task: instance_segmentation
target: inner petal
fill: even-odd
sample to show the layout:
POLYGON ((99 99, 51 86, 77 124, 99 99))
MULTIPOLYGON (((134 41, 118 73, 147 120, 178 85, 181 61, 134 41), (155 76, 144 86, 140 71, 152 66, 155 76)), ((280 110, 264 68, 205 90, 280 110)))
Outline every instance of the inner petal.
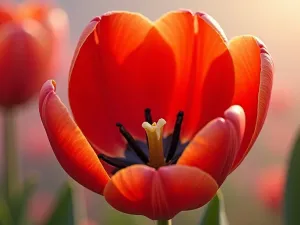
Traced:
MULTIPOLYGON (((209 121, 217 117, 222 115, 223 111, 229 107, 233 96, 234 78, 234 69, 233 62, 227 47, 226 38, 219 25, 209 15, 202 13, 198 13, 194 14, 188 11, 169 12, 156 22, 156 27, 173 49, 176 61, 176 85, 172 97, 169 111, 169 115, 172 115, 178 111, 183 110, 187 118, 183 124, 181 141, 185 142, 189 140, 209 121)), ((166 127, 166 136, 172 132, 172 125, 174 121, 171 116, 167 116, 169 122, 166 127)))
POLYGON ((158 116, 163 117, 167 114, 168 101, 171 97, 175 75, 175 62, 171 48, 161 37, 157 31, 147 19, 138 14, 122 13, 113 13, 105 15, 98 20, 95 29, 91 30, 80 49, 70 76, 69 95, 71 107, 76 121, 84 133, 95 148, 109 155, 123 155, 125 147, 125 143, 115 126, 115 122, 122 122, 135 138, 144 139, 144 132, 140 125, 144 120, 143 113, 145 108, 150 107, 154 113, 154 120, 158 120, 158 116))
POLYGON ((13 16, 9 7, 3 4, 2 5, 4 6, 0 6, 0 27, 1 29, 1 25, 5 24, 6 23, 13 20, 13 16))

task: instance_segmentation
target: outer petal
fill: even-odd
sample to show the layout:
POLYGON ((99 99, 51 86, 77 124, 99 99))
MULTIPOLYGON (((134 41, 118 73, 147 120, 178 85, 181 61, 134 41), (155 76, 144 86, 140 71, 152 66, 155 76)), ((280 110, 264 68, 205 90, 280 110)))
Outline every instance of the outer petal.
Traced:
POLYGON ((162 167, 157 170, 150 167, 139 165, 135 165, 122 170, 112 177, 111 181, 107 185, 104 192, 104 195, 107 201, 115 208, 120 211, 131 214, 144 215, 153 220, 160 219, 172 219, 179 211, 195 209, 200 207, 207 203, 215 194, 218 188, 218 187, 214 180, 206 173, 196 168, 184 166, 172 166, 162 167))
POLYGON ((0 26, 12 20, 13 18, 13 16, 11 12, 11 8, 10 5, 6 5, 2 4, 0 7, 0 26))
POLYGON ((221 185, 229 173, 240 146, 241 141, 243 137, 245 126, 245 115, 243 109, 239 106, 231 106, 225 113, 225 118, 216 118, 205 126, 191 141, 184 151, 177 164, 182 165, 194 166, 208 173, 216 180, 219 185, 221 185))
POLYGON ((42 121, 54 152, 60 164, 71 177, 84 186, 97 193, 102 194, 105 186, 109 180, 109 177, 100 162, 96 154, 77 126, 71 118, 66 108, 55 93, 55 85, 54 81, 47 81, 42 88, 40 95, 39 109, 42 121))
POLYGON ((245 111, 246 117, 246 127, 243 141, 232 169, 233 170, 238 166, 247 154, 254 143, 264 123, 268 108, 270 99, 273 80, 273 63, 270 55, 267 51, 266 48, 262 42, 256 38, 251 36, 240 36, 231 40, 229 44, 229 49, 234 61, 236 74, 235 94, 232 104, 237 104, 242 106, 245 111))
POLYGON ((182 141, 184 142, 192 138, 201 127, 211 120, 222 115, 225 110, 230 106, 232 100, 234 88, 234 68, 231 56, 227 48, 225 35, 216 21, 206 14, 202 13, 193 14, 187 11, 171 12, 164 16, 155 23, 158 30, 173 49, 176 61, 176 78, 176 87, 173 93, 168 117, 167 134, 172 130, 176 113, 180 110, 184 111, 185 117, 181 134, 182 141))
POLYGON ((31 2, 27 1, 20 4, 19 3, 17 11, 18 13, 18 17, 20 20, 27 19, 33 19, 41 22, 45 21, 45 17, 46 18, 48 13, 51 8, 49 4, 44 2, 37 2, 39 1, 31 2))
POLYGON ((153 110, 154 120, 167 115, 168 100, 171 98, 175 76, 175 62, 171 48, 162 38, 156 29, 149 20, 138 14, 122 12, 117 12, 105 15, 92 21, 84 33, 77 49, 70 74, 69 91, 70 104, 76 121, 93 146, 109 155, 121 155, 124 147, 124 142, 115 125, 116 122, 121 122, 136 137, 144 139, 145 135, 141 125, 144 120, 143 114, 145 108, 149 107, 153 110))

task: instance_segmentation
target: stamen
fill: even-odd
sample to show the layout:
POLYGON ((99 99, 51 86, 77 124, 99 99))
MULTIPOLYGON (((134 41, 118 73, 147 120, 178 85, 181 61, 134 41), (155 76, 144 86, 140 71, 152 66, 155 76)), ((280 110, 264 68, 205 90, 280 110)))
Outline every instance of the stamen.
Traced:
POLYGON ((170 148, 169 148, 166 160, 166 162, 169 162, 171 160, 175 153, 179 142, 181 127, 183 120, 184 113, 181 111, 179 112, 178 112, 176 121, 174 127, 174 129, 171 142, 170 148))
POLYGON ((136 154, 144 163, 148 163, 148 158, 143 151, 137 144, 133 137, 132 136, 125 128, 122 124, 118 123, 115 125, 119 127, 120 134, 121 133, 128 143, 128 144, 136 154))
POLYGON ((145 121, 149 123, 150 124, 152 124, 153 123, 151 113, 151 109, 150 108, 146 108, 144 112, 145 117, 145 121))
POLYGON ((167 162, 167 166, 168 165, 176 164, 179 159, 181 155, 181 154, 177 155, 176 155, 172 157, 172 159, 167 162))
POLYGON ((163 127, 166 123, 167 122, 163 119, 159 119, 157 123, 153 123, 152 125, 147 122, 142 123, 142 127, 146 130, 149 148, 149 166, 151 166, 155 168, 158 168, 165 165, 164 157, 163 144, 163 139, 162 135, 163 127))
POLYGON ((128 166, 130 165, 125 165, 124 162, 116 160, 116 158, 109 157, 102 154, 98 154, 98 158, 101 159, 107 163, 115 167, 120 169, 125 168, 128 166))

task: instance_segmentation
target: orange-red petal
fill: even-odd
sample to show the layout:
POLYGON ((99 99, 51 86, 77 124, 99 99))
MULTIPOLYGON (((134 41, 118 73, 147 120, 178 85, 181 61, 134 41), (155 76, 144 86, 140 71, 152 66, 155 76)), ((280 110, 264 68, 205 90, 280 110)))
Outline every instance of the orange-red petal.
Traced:
POLYGON ((18 13, 18 19, 22 20, 27 19, 33 19, 41 22, 45 21, 49 11, 51 8, 49 4, 47 3, 41 2, 35 1, 37 2, 24 2, 18 5, 17 11, 18 13))
POLYGON ((160 18, 155 22, 155 26, 159 33, 172 49, 176 63, 176 73, 173 75, 176 76, 175 82, 172 97, 168 100, 169 104, 168 113, 167 118, 166 116, 167 123, 164 129, 164 135, 166 136, 173 132, 174 124, 176 119, 176 115, 179 110, 184 110, 186 102, 185 100, 188 86, 190 82, 190 72, 193 60, 194 44, 195 35, 194 28, 194 15, 189 11, 171 11, 160 18))
POLYGON ((118 210, 125 213, 148 216, 147 217, 154 220, 161 219, 172 219, 178 212, 185 210, 190 210, 198 208, 207 203, 215 194, 218 188, 218 186, 212 177, 206 173, 196 168, 185 166, 170 166, 162 167, 157 170, 143 165, 135 165, 122 170, 112 177, 111 181, 107 185, 104 191, 104 195, 108 203, 118 210))
POLYGON ((189 82, 185 85, 186 91, 182 93, 182 91, 174 93, 174 101, 172 105, 175 105, 184 103, 184 109, 185 117, 182 128, 181 137, 183 142, 189 140, 207 123, 218 116, 222 116, 223 112, 231 105, 233 95, 234 79, 234 68, 232 59, 227 47, 226 41, 223 32, 214 20, 205 14, 201 13, 195 13, 193 22, 194 32, 194 39, 186 43, 185 46, 193 45, 192 53, 190 56, 190 65, 186 65, 182 59, 186 56, 183 55, 177 63, 186 69, 181 76, 186 76, 189 82))
POLYGON ((27 20, 19 23, 13 21, 0 25, 0 81, 1 85, 0 92, 0 101, 1 105, 8 107, 13 105, 20 104, 26 101, 35 94, 39 92, 41 86, 45 81, 45 75, 47 72, 47 65, 49 57, 49 40, 48 33, 38 22, 31 20, 27 20))
POLYGON ((115 124, 120 121, 135 137, 144 139, 145 135, 141 125, 144 120, 144 109, 148 107, 152 109, 154 120, 167 115, 168 101, 171 97, 175 75, 175 62, 171 48, 163 39, 151 22, 140 14, 125 12, 116 12, 107 14, 93 20, 81 38, 75 54, 69 80, 69 96, 71 108, 77 123, 94 147, 110 155, 120 155, 124 149, 124 142, 115 124))
POLYGON ((5 23, 10 21, 13 20, 13 16, 12 14, 10 5, 1 5, 0 8, 0 28, 1 26, 1 25, 5 24, 5 23))
POLYGON ((207 14, 201 13, 192 13, 188 11, 174 11, 166 14, 155 22, 155 26, 165 40, 172 48, 176 62, 176 74, 175 87, 170 102, 170 106, 165 130, 166 136, 172 132, 177 113, 180 109, 185 112, 185 117, 182 128, 181 137, 182 141, 185 142, 194 136, 202 126, 212 119, 222 115, 225 109, 229 107, 232 100, 234 83, 234 68, 231 56, 227 48, 225 34, 215 20, 207 14))
POLYGON ((222 115, 223 111, 231 105, 234 87, 234 69, 231 56, 226 45, 226 39, 223 32, 215 21, 206 14, 199 13, 193 14, 187 11, 174 11, 166 14, 155 22, 151 22, 141 15, 127 12, 110 13, 92 21, 84 32, 76 50, 70 74, 70 83, 69 94, 71 106, 75 119, 91 143, 99 150, 111 155, 121 155, 124 147, 124 142, 114 125, 117 121, 123 123, 136 138, 144 138, 144 133, 140 126, 144 119, 142 110, 147 107, 152 109, 154 121, 163 116, 168 122, 166 129, 167 134, 171 133, 176 114, 179 110, 183 110, 186 116, 182 129, 182 136, 184 141, 189 139, 203 126, 212 119, 222 115), (89 91, 79 92, 80 88, 89 91))
POLYGON ((47 81, 43 86, 41 90, 39 104, 40 115, 51 145, 56 156, 60 164, 69 175, 78 182, 87 188, 97 193, 102 194, 105 186, 109 180, 109 177, 100 162, 96 154, 73 120, 70 116, 66 108, 55 93, 55 85, 54 81, 47 81))
POLYGON ((191 141, 184 151, 177 164, 180 165, 194 166, 208 173, 216 180, 219 185, 221 185, 229 173, 241 143, 243 137, 245 126, 245 115, 243 109, 239 106, 233 106, 224 112, 224 118, 216 118, 205 126, 191 141))
POLYGON ((246 125, 245 134, 239 151, 234 163, 232 170, 233 170, 240 164, 247 154, 254 143, 264 123, 268 108, 270 99, 273 79, 273 63, 271 57, 263 43, 255 37, 251 36, 240 36, 231 40, 229 44, 229 49, 233 59, 236 73, 235 82, 235 92, 232 104, 237 104, 242 106, 245 112, 246 118, 246 125))

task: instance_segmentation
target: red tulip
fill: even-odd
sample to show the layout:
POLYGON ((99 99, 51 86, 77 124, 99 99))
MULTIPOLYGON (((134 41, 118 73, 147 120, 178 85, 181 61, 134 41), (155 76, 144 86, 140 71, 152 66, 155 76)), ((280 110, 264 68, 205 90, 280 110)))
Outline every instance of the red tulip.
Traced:
POLYGON ((59 46, 68 24, 66 13, 60 9, 52 7, 43 3, 31 3, 27 2, 19 5, 10 5, 3 3, 0 4, 0 106, 9 107, 24 103, 39 91, 41 86, 44 82, 52 77, 54 72, 53 68, 57 69, 57 59, 60 59, 57 50, 57 46, 59 46))
POLYGON ((118 210, 126 213, 144 215, 152 219, 170 219, 181 211, 194 209, 202 206, 212 199, 218 189, 225 179, 242 161, 247 154, 261 130, 267 112, 272 84, 273 68, 271 58, 262 42, 252 36, 241 36, 228 41, 218 24, 208 15, 201 13, 193 13, 186 11, 169 12, 154 22, 139 14, 127 12, 113 12, 93 19, 84 31, 78 44, 70 71, 69 84, 69 99, 75 122, 71 117, 68 111, 55 92, 55 81, 47 81, 40 92, 40 114, 49 139, 57 159, 69 175, 87 188, 104 196, 109 204, 118 210), (111 173, 107 173, 99 158, 115 168, 111 173))
POLYGON ((277 167, 265 169, 266 170, 261 173, 261 175, 257 181, 257 185, 256 189, 258 197, 266 207, 278 212, 282 209, 283 197, 284 193, 284 189, 286 178, 286 173, 285 168, 281 167, 277 167))

